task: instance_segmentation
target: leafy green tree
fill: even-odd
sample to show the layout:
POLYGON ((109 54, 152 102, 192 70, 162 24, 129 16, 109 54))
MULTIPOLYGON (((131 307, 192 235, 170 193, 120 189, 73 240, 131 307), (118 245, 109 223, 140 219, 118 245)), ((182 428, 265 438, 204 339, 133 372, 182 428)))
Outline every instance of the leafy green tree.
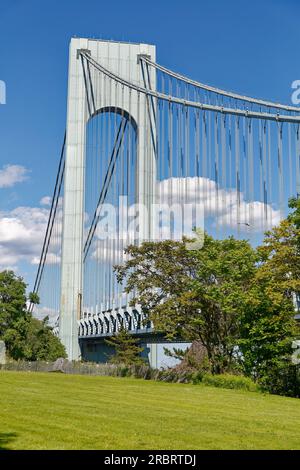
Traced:
MULTIPOLYGON (((42 322, 36 319, 26 310, 26 285, 21 277, 16 276, 13 272, 7 270, 0 273, 0 338, 4 340, 10 357, 16 360, 22 359, 34 361, 35 360, 54 360, 60 357, 66 357, 65 349, 58 338, 53 335, 51 329, 47 324, 49 318, 45 318, 42 322)), ((32 303, 39 304, 39 296, 35 293, 30 293, 29 299, 32 303)))
POLYGON ((131 246, 126 249, 129 258, 124 265, 115 267, 119 282, 127 280, 125 291, 134 293, 133 304, 137 303, 141 305, 146 317, 152 321, 156 330, 163 331, 168 339, 181 338, 190 341, 200 341, 206 349, 213 373, 218 373, 231 368, 235 362, 235 352, 237 340, 239 336, 239 324, 246 293, 249 283, 254 275, 257 255, 248 242, 236 240, 232 237, 225 240, 215 240, 206 234, 202 250, 189 250, 186 246, 186 240, 179 242, 168 240, 156 243, 147 241, 140 246, 131 246))
POLYGON ((199 338, 207 349, 208 357, 212 365, 212 373, 219 373, 233 369, 237 363, 237 343, 240 333, 240 321, 246 300, 249 287, 255 275, 257 258, 256 252, 246 240, 237 240, 232 237, 222 240, 215 240, 211 237, 206 236, 203 248, 195 253, 198 267, 194 287, 199 303, 200 315, 194 320, 195 328, 199 328, 199 338))
POLYGON ((300 229, 300 197, 296 198, 294 197, 289 199, 289 208, 293 210, 291 212, 288 216, 287 219, 298 229, 300 229))
POLYGON ((181 337, 192 337, 191 322, 186 320, 189 312, 190 316, 197 311, 197 303, 194 297, 193 281, 196 271, 196 260, 192 251, 187 250, 184 243, 168 240, 160 242, 145 242, 140 246, 131 245, 124 250, 129 255, 129 259, 122 265, 115 267, 118 281, 122 282, 126 279, 125 291, 133 293, 132 305, 141 304, 146 321, 150 319, 154 322, 156 330, 165 332, 168 338, 181 337))
POLYGON ((296 334, 296 323, 294 319, 295 311, 292 301, 280 292, 275 290, 274 286, 268 281, 263 283, 261 278, 258 275, 248 292, 248 296, 247 300, 244 304, 243 314, 241 318, 240 339, 238 343, 243 356, 242 362, 246 374, 258 379, 266 374, 271 367, 273 368, 288 356, 291 362, 292 348, 292 342, 296 334))
POLYGON ((240 348, 243 354, 243 365, 246 373, 254 376, 272 391, 279 393, 279 390, 290 393, 295 385, 291 385, 291 377, 297 377, 297 366, 292 364, 291 360, 292 352, 292 342, 299 334, 299 329, 295 320, 295 306, 293 302, 295 294, 300 292, 300 215, 300 209, 299 200, 291 199, 290 206, 294 211, 276 227, 266 233, 263 244, 257 250, 259 261, 258 267, 247 296, 241 321, 241 337, 239 343, 240 348))
POLYGON ((29 302, 32 304, 38 305, 40 303, 40 299, 38 294, 35 292, 30 292, 28 298, 29 298, 29 302))
POLYGON ((24 316, 24 313, 26 309, 26 293, 25 295, 26 286, 22 278, 15 275, 12 271, 6 270, 0 273, 0 337, 2 337, 6 330, 18 319, 24 316))
POLYGON ((115 351, 111 357, 109 362, 116 364, 123 364, 127 366, 134 365, 140 365, 145 364, 144 360, 140 357, 140 353, 143 351, 143 347, 138 346, 139 339, 133 337, 125 328, 121 328, 119 332, 115 335, 105 340, 106 344, 113 347, 115 351))
POLYGON ((23 317, 19 318, 12 326, 11 328, 7 329, 3 337, 10 357, 16 360, 25 359, 23 360, 33 361, 42 360, 53 361, 60 357, 66 358, 66 352, 64 347, 58 338, 53 335, 51 329, 47 324, 48 320, 47 316, 42 322, 32 317, 31 313, 26 313, 23 317))
POLYGON ((271 231, 267 232, 263 244, 258 248, 258 252, 260 259, 260 265, 257 277, 258 281, 263 283, 267 280, 271 288, 281 292, 288 298, 292 299, 294 294, 300 292, 300 246, 298 243, 298 237, 300 237, 300 229, 295 226, 291 219, 284 219, 278 226, 274 227, 271 231))

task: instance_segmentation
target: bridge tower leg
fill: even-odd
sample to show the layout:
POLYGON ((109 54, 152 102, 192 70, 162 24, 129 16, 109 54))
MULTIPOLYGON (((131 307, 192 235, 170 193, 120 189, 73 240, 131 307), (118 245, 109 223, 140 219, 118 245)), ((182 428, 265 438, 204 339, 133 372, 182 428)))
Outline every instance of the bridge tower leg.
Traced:
MULTIPOLYGON (((73 38, 70 43, 67 111, 65 176, 64 187, 63 220, 62 258, 61 277, 61 296, 59 330, 59 335, 65 347, 70 360, 76 360, 80 358, 80 352, 78 340, 78 324, 81 314, 83 277, 84 209, 84 192, 86 129, 86 125, 91 116, 87 102, 84 76, 81 59, 78 51, 85 50, 99 63, 116 74, 143 87, 144 85, 139 59, 139 55, 147 55, 155 62, 155 46, 151 45, 126 43, 78 38, 73 38)), ((98 111, 102 106, 118 107, 130 113, 138 125, 137 171, 136 177, 138 182, 137 197, 137 202, 149 205, 155 196, 155 179, 154 150, 151 144, 151 125, 147 109, 146 97, 142 94, 138 97, 136 91, 134 99, 129 99, 129 89, 125 88, 123 100, 116 94, 105 95, 105 88, 102 81, 97 81, 97 92, 94 97, 95 101, 94 106, 98 111)), ((151 217, 149 212, 148 218, 144 220, 144 238, 152 238, 151 217)), ((155 90, 155 77, 151 71, 150 78, 150 87, 155 90)))

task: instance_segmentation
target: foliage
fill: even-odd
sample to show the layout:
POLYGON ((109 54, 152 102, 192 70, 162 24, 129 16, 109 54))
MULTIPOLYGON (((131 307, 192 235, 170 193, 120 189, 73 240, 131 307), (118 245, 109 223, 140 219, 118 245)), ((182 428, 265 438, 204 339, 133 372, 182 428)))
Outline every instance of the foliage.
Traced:
POLYGON ((11 328, 7 329, 3 337, 10 357, 16 360, 24 359, 30 361, 39 361, 44 360, 53 361, 59 357, 66 357, 66 353, 64 347, 58 338, 54 336, 49 326, 47 326, 47 317, 42 321, 33 318, 31 314, 27 313, 13 324, 11 328))
POLYGON ((132 300, 132 304, 138 303, 142 306, 145 316, 150 318, 155 321, 157 330, 163 329, 168 335, 173 337, 177 335, 188 336, 186 329, 188 326, 184 323, 180 322, 180 311, 183 304, 183 300, 184 294, 188 295, 192 289, 192 279, 195 275, 196 263, 192 251, 187 250, 184 243, 168 240, 160 242, 145 242, 140 246, 131 245, 125 250, 129 257, 126 263, 121 266, 116 266, 117 277, 120 283, 126 278, 126 292, 133 292, 137 289, 135 298, 132 300), (166 312, 164 316, 160 316, 159 310, 166 312), (174 326, 177 322, 177 328, 174 332, 174 326), (166 313, 171 311, 171 315, 166 313))
POLYGON ((167 356, 181 361, 186 357, 187 353, 188 350, 183 350, 179 348, 175 348, 175 347, 171 350, 166 347, 163 347, 164 353, 167 356))
POLYGON ((266 374, 271 364, 273 369, 276 361, 280 362, 283 357, 288 357, 291 362, 292 348, 292 342, 296 332, 296 324, 294 318, 295 312, 292 302, 281 293, 270 288, 269 283, 263 284, 261 281, 256 283, 251 287, 241 320, 241 332, 238 344, 243 355, 242 360, 242 364, 247 375, 252 376, 257 379, 266 374))
POLYGON ((29 300, 31 304, 38 304, 40 303, 40 299, 38 294, 35 292, 30 292, 29 295, 29 300))
POLYGON ((255 392, 259 391, 259 386, 255 383, 249 378, 241 375, 223 374, 216 375, 208 374, 204 374, 201 380, 202 384, 216 387, 232 389, 237 389, 250 391, 255 392))
POLYGON ((122 364, 126 366, 134 365, 140 365, 144 364, 144 360, 140 357, 140 353, 143 351, 143 347, 138 346, 139 339, 133 337, 125 328, 121 328, 119 332, 115 335, 105 340, 106 344, 114 348, 114 354, 110 357, 110 362, 114 364, 122 364))
POLYGON ((189 348, 184 351, 176 350, 178 349, 174 348, 172 353, 171 349, 167 354, 180 360, 180 361, 173 369, 176 374, 178 374, 178 378, 185 377, 189 379, 188 381, 194 383, 198 383, 201 379, 204 374, 210 372, 211 368, 207 355, 206 349, 200 341, 194 341, 189 348))
POLYGON ((269 288, 278 292, 282 292, 286 297, 292 299, 294 293, 300 292, 300 247, 298 244, 298 237, 300 237, 300 229, 293 225, 292 218, 283 220, 279 225, 275 227, 270 231, 266 232, 265 239, 263 245, 258 248, 258 252, 260 259, 260 264, 257 277, 258 281, 269 281, 269 288))
POLYGON ((236 358, 236 346, 239 335, 240 319, 243 312, 243 307, 247 297, 248 288, 255 274, 257 255, 248 242, 244 240, 236 240, 232 237, 222 240, 215 240, 207 235, 203 249, 196 252, 197 260, 197 274, 194 284, 199 306, 199 314, 194 320, 194 326, 197 330, 202 344, 206 347, 208 358, 212 365, 212 373, 219 373, 232 370, 235 366, 236 358))
POLYGON ((188 341, 200 341, 206 349, 212 371, 217 373, 231 368, 234 361, 234 352, 239 330, 239 320, 246 291, 255 271, 256 254, 247 241, 236 240, 232 237, 225 240, 215 240, 206 234, 202 250, 187 250, 186 241, 178 242, 168 240, 156 243, 147 241, 140 246, 129 246, 126 250, 130 258, 123 265, 116 267, 117 275, 120 282, 126 279, 126 291, 136 293, 131 304, 140 303, 147 318, 152 321, 156 330, 165 332, 167 339, 181 338, 188 341))
POLYGON ((289 199, 289 208, 294 210, 288 215, 287 219, 298 229, 300 229, 300 198, 298 195, 298 198, 294 197, 289 199))
POLYGON ((271 393, 281 395, 300 398, 300 366, 291 363, 289 356, 280 360, 270 361, 268 363, 268 367, 264 370, 259 379, 259 383, 262 389, 271 393))
MULTIPOLYGON (((26 285, 21 277, 16 276, 13 272, 7 270, 0 273, 0 336, 5 342, 8 354, 12 358, 16 360, 24 359, 32 361, 39 360, 54 360, 60 357, 66 357, 65 349, 58 338, 53 335, 51 329, 47 324, 48 318, 45 318, 42 322, 34 318, 26 309, 26 285)), ((35 293, 29 293, 29 300, 33 303, 39 303, 39 296, 35 293)))
POLYGON ((7 329, 11 327, 14 322, 23 316, 26 308, 26 296, 25 292, 26 286, 21 277, 17 277, 12 271, 6 270, 0 273, 0 338, 2 337, 7 329))
POLYGON ((291 207, 295 209, 288 217, 266 234, 264 242, 257 250, 259 257, 259 263, 255 275, 248 292, 241 321, 241 337, 239 341, 239 346, 243 354, 243 364, 246 374, 253 376, 268 390, 275 393, 279 390, 283 392, 286 386, 286 393, 290 395, 292 389, 297 397, 299 383, 291 384, 292 377, 296 378, 291 360, 292 352, 292 342, 299 334, 299 328, 295 320, 295 308, 293 301, 295 293, 300 292, 300 246, 298 242, 300 234, 300 228, 297 224, 299 219, 299 201, 292 199, 291 207))

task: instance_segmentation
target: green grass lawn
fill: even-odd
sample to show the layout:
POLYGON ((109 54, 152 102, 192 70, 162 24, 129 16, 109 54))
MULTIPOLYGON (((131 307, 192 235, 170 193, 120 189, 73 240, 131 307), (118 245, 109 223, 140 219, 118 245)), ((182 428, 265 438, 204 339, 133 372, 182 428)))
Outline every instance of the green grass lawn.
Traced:
POLYGON ((300 400, 242 391, 215 388, 199 385, 172 384, 135 379, 107 377, 76 376, 53 373, 33 373, 0 371, 0 448, 9 449, 160 449, 300 449, 300 400))

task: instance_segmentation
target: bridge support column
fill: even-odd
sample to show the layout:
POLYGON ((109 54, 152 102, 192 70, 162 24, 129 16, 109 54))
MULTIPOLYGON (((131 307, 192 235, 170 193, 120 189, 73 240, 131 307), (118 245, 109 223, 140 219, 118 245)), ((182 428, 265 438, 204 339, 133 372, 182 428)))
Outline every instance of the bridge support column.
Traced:
MULTIPOLYGON (((66 140, 66 148, 64 194, 63 225, 61 283, 61 298, 59 328, 59 336, 66 349, 69 359, 76 360, 80 358, 80 352, 78 338, 78 321, 81 315, 83 276, 84 179, 85 167, 86 126, 88 120, 92 117, 87 103, 85 85, 85 79, 82 67, 81 55, 77 51, 84 50, 105 67, 124 78, 140 85, 144 85, 138 57, 145 54, 155 61, 155 46, 140 44, 123 43, 77 38, 73 38, 70 43, 66 140)), ((108 106, 121 108, 131 114, 138 126, 138 139, 137 160, 138 168, 136 177, 138 183, 137 198, 136 202, 148 205, 152 202, 155 190, 155 176, 154 153, 151 147, 149 118, 146 111, 147 107, 146 97, 141 95, 131 100, 129 90, 125 89, 122 98, 112 92, 109 96, 105 86, 98 84, 97 92, 94 97, 94 112, 108 106)), ((151 238, 150 217, 141 224, 144 228, 144 238, 151 238)), ((150 79, 153 90, 155 87, 155 79, 153 73, 150 79)))
POLYGON ((78 321, 80 317, 80 300, 82 292, 82 252, 84 205, 84 164, 85 146, 86 104, 84 82, 81 63, 77 58, 77 48, 87 48, 87 40, 83 39, 71 40, 69 55, 69 68, 67 113, 66 154, 64 192, 63 229, 62 254, 61 302, 59 332, 60 338, 65 347, 69 360, 79 360, 78 325, 78 321))

